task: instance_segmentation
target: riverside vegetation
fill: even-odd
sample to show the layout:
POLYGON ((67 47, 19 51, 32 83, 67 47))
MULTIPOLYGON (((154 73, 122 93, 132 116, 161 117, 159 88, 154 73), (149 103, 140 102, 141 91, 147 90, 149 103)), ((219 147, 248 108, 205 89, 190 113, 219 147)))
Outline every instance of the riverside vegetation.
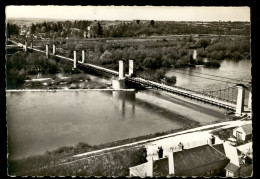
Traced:
MULTIPOLYGON (((220 61, 226 59, 235 60, 250 59, 250 40, 245 37, 237 37, 233 38, 229 37, 213 38, 209 38, 197 39, 191 36, 189 37, 177 38, 169 40, 158 40, 152 43, 144 41, 142 42, 131 41, 133 42, 121 41, 116 43, 109 41, 100 40, 92 41, 76 41, 56 40, 57 54, 72 58, 73 58, 73 50, 86 50, 86 63, 90 63, 114 70, 118 70, 118 61, 122 59, 125 63, 125 70, 128 71, 128 60, 134 59, 136 68, 136 75, 138 76, 142 72, 147 72, 148 69, 155 69, 156 71, 154 75, 147 73, 144 77, 154 81, 161 82, 163 81, 172 86, 176 81, 175 77, 170 78, 164 76, 168 68, 191 67, 197 65, 205 65, 205 67, 220 67, 220 61), (193 58, 193 48, 196 47, 197 55, 196 59, 193 58)), ((7 58, 7 84, 10 86, 17 83, 23 83, 29 74, 35 74, 39 70, 44 73, 56 73, 60 72, 65 73, 71 73, 72 66, 71 62, 67 62, 64 60, 57 61, 53 59, 48 60, 44 55, 34 52, 31 55, 24 52, 18 52, 7 58)), ((37 46, 40 46, 44 50, 44 42, 35 42, 37 46)), ((81 60, 81 53, 78 53, 77 58, 81 60)), ((54 42, 50 42, 52 45, 54 42)))
MULTIPOLYGON (((191 67, 197 65, 205 65, 205 67, 219 67, 221 60, 228 59, 235 60, 250 59, 250 23, 242 22, 182 22, 146 21, 137 20, 131 21, 87 21, 83 20, 79 21, 60 21, 54 20, 51 22, 40 21, 32 23, 13 19, 9 19, 7 25, 7 37, 12 38, 17 41, 23 43, 25 39, 32 41, 37 48, 44 50, 47 42, 50 46, 50 52, 52 49, 52 44, 56 44, 56 52, 58 54, 73 58, 73 50, 86 50, 86 62, 91 63, 115 70, 118 70, 118 61, 123 60, 128 65, 128 60, 134 59, 136 68, 136 75, 140 75, 138 72, 154 69, 161 70, 152 75, 147 74, 145 77, 154 81, 163 82, 173 86, 176 81, 175 77, 169 78, 164 76, 166 70, 170 68, 191 67), (193 58, 193 49, 197 49, 197 59, 193 58), (88 38, 84 38, 84 36, 88 33, 88 38), (86 29, 91 26, 90 32, 86 29), (199 33, 204 35, 198 35, 199 33)), ((36 52, 32 58, 30 55, 20 54, 8 57, 7 63, 12 60, 14 65, 8 65, 7 72, 7 85, 12 86, 16 83, 23 83, 24 79, 28 78, 27 74, 34 73, 36 69, 40 69, 45 73, 54 73, 61 72, 70 73, 72 65, 68 62, 56 63, 52 59, 47 62, 43 55, 37 55, 36 52), (40 58, 42 62, 30 62, 34 58, 40 58), (19 58, 23 58, 18 62, 19 58)), ((81 60, 81 53, 78 53, 77 58, 81 60)), ((7 48, 6 54, 13 50, 7 48)), ((127 72, 129 66, 125 66, 127 72)))

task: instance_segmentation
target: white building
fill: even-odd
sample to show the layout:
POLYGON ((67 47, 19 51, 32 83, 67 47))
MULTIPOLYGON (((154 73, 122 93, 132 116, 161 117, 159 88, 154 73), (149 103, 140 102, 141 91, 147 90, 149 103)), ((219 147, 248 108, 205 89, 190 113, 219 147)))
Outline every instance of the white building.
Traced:
POLYGON ((245 124, 247 125, 243 125, 238 127, 233 130, 233 136, 236 137, 237 141, 240 140, 240 141, 244 141, 250 139, 252 136, 252 124, 245 124))

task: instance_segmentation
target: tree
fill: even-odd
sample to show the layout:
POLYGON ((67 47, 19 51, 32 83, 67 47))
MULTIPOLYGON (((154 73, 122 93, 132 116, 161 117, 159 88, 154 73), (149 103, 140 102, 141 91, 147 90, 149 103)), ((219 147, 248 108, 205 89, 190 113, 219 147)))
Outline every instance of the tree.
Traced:
POLYGON ((192 42, 193 40, 192 36, 190 35, 188 39, 189 42, 192 42))
POLYGON ((165 77, 166 71, 164 69, 158 69, 160 70, 156 70, 155 76, 158 81, 162 81, 160 80, 162 79, 165 77))
POLYGON ((36 30, 36 25, 32 23, 31 29, 31 33, 34 34, 36 30))
POLYGON ((189 62, 192 66, 195 62, 195 59, 194 61, 193 56, 191 53, 189 56, 189 62))
POLYGON ((19 33, 19 27, 15 24, 11 24, 7 23, 7 35, 8 39, 11 35, 18 35, 19 33))
POLYGON ((200 42, 201 47, 205 48, 204 49, 205 51, 205 49, 210 43, 211 42, 207 39, 202 39, 200 42))
POLYGON ((98 21, 98 30, 97 35, 103 35, 103 30, 101 25, 98 21))
POLYGON ((176 83, 176 76, 172 76, 170 77, 165 77, 165 81, 167 85, 172 85, 176 83))
POLYGON ((140 20, 136 20, 136 23, 139 24, 140 22, 140 20))
POLYGON ((153 27, 155 23, 154 20, 151 20, 150 24, 151 24, 153 27))
POLYGON ((44 32, 42 33, 46 32, 46 27, 44 25, 41 29, 41 32, 44 32))

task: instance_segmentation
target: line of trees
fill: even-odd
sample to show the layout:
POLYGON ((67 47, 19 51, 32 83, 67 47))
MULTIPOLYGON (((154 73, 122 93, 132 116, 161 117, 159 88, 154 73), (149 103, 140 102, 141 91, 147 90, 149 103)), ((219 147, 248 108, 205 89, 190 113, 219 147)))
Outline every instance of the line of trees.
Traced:
POLYGON ((155 20, 147 21, 142 21, 138 20, 129 22, 121 22, 115 21, 113 25, 111 25, 111 22, 99 21, 101 22, 93 21, 79 20, 81 21, 63 21, 51 22, 33 23, 30 27, 30 33, 33 34, 41 33, 45 33, 45 37, 57 38, 58 37, 66 37, 70 36, 79 37, 83 37, 84 31, 88 31, 87 27, 90 26, 93 28, 94 34, 104 37, 136 37, 140 36, 163 35, 186 34, 214 34, 223 35, 227 34, 236 35, 250 35, 250 25, 246 24, 242 22, 211 22, 203 24, 198 23, 180 22, 175 22, 153 21, 155 20))
POLYGON ((28 75, 36 74, 40 72, 44 74, 54 74, 60 72, 70 72, 72 68, 70 63, 65 61, 59 62, 53 59, 49 59, 44 55, 37 52, 30 53, 22 52, 18 52, 9 57, 7 57, 6 66, 7 84, 7 88, 9 89, 18 88, 16 87, 22 84, 23 84, 26 79, 30 79, 28 75))
MULTIPOLYGON (((153 43, 149 42, 130 42, 124 41, 119 43, 102 41, 83 41, 79 43, 78 41, 57 41, 56 50, 58 54, 73 58, 73 50, 86 50, 86 62, 94 64, 118 71, 118 61, 123 59, 127 65, 129 60, 134 60, 137 74, 148 69, 158 69, 175 67, 176 68, 188 66, 201 65, 205 64, 206 67, 219 67, 220 65, 219 61, 225 59, 232 59, 237 60, 246 59, 250 59, 250 40, 244 37, 242 38, 235 38, 223 37, 220 39, 212 38, 195 39, 191 36, 180 39, 155 41, 153 43), (196 47, 197 53, 197 59, 193 59, 193 50, 189 46, 196 47)), ((54 60, 47 60, 44 54, 33 53, 25 55, 25 52, 19 52, 11 56, 7 61, 7 75, 9 87, 16 84, 21 84, 29 74, 34 74, 40 70, 44 73, 55 73, 60 72, 71 73, 71 64, 67 64, 66 62, 58 63, 54 60)), ((165 78, 165 84, 172 82, 177 79, 169 79, 165 78)), ((155 77, 153 80, 160 81, 164 78, 155 77)), ((77 58, 81 60, 81 53, 78 53, 77 58)), ((125 65, 126 71, 128 71, 128 66, 125 65)), ((37 45, 42 45, 45 51, 45 47, 41 44, 34 44, 37 45)), ((37 43, 46 43, 41 41, 37 43)), ((52 48, 52 44, 50 44, 50 48, 52 48)))
POLYGON ((12 34, 13 35, 19 35, 20 28, 18 28, 20 27, 15 24, 13 24, 7 23, 6 28, 6 33, 8 38, 10 38, 12 34))

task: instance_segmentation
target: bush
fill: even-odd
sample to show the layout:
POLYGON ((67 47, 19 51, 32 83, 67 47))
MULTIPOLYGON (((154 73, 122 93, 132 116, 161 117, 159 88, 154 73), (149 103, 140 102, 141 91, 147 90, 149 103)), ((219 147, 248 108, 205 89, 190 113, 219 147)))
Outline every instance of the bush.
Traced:
POLYGON ((170 77, 165 77, 165 81, 167 85, 172 85, 176 83, 176 76, 172 76, 170 77))
POLYGON ((212 60, 205 63, 206 68, 207 67, 216 67, 216 68, 220 67, 220 63, 216 60, 212 60))
POLYGON ((162 67, 161 66, 160 60, 154 59, 156 58, 148 57, 144 59, 143 66, 147 68, 151 68, 154 69, 162 67))
POLYGON ((165 69, 158 69, 160 70, 156 70, 155 75, 156 80, 160 81, 162 81, 160 80, 164 78, 166 73, 165 69))
POLYGON ((203 58, 197 57, 196 64, 199 65, 203 65, 204 63, 202 59, 203 58))

